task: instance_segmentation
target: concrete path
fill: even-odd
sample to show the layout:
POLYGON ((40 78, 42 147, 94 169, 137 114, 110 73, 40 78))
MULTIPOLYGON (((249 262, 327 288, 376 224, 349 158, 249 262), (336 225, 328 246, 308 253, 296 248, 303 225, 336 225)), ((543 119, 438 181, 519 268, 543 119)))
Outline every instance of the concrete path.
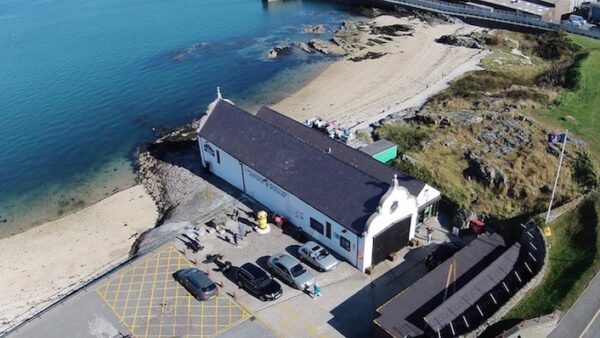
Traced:
POLYGON ((584 291, 577 301, 559 322, 557 328, 547 337, 552 338, 574 337, 575 338, 590 338, 600 336, 600 273, 598 273, 584 291))

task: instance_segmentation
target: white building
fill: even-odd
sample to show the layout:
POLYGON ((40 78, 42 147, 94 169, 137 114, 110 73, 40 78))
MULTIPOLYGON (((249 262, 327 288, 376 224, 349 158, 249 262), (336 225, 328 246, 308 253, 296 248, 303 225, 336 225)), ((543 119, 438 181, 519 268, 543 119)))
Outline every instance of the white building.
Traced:
POLYGON ((256 115, 245 112, 228 101, 221 99, 220 92, 217 100, 211 104, 198 129, 198 139, 203 165, 212 172, 264 205, 272 211, 283 215, 292 223, 342 257, 362 271, 386 259, 393 253, 403 248, 414 235, 418 220, 437 214, 437 203, 441 197, 439 191, 373 159, 360 151, 351 148, 264 106, 256 115))

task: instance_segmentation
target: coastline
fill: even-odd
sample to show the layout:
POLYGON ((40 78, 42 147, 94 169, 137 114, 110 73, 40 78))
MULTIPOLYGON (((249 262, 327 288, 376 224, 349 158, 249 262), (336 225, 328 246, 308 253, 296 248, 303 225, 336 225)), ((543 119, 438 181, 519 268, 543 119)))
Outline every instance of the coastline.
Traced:
POLYGON ((57 220, 44 224, 7 238, 0 239, 0 267, 5 275, 0 281, 0 292, 4 295, 0 300, 0 329, 18 319, 20 315, 26 312, 39 310, 57 300, 59 296, 84 284, 88 280, 107 270, 111 266, 126 259, 132 245, 139 234, 155 225, 158 215, 154 202, 146 192, 142 185, 137 185, 110 196, 91 206, 57 220))
MULTIPOLYGON (((483 29, 463 23, 442 23, 431 25, 414 18, 398 18, 390 16, 380 16, 373 20, 376 25, 406 25, 414 28, 414 34, 395 37, 393 43, 373 46, 370 51, 386 54, 379 58, 354 62, 347 59, 338 61, 329 66, 311 82, 297 92, 272 106, 274 110, 281 112, 301 122, 313 116, 335 121, 340 125, 353 129, 366 128, 370 124, 394 112, 424 104, 429 97, 446 88, 449 82, 467 72, 478 69, 479 61, 488 54, 481 50, 446 45, 435 42, 435 39, 448 34, 465 34, 483 29)), ((374 38, 373 34, 364 34, 361 38, 365 40, 374 38)))
MULTIPOLYGON (((356 129, 363 128, 393 112, 421 105, 432 95, 444 89, 450 81, 469 71, 477 69, 479 62, 486 54, 480 50, 439 44, 434 41, 442 35, 457 33, 465 34, 480 29, 463 23, 440 23, 431 25, 415 19, 382 16, 373 20, 379 25, 403 24, 414 27, 413 34, 394 37, 389 43, 372 46, 367 50, 386 54, 378 58, 355 62, 348 59, 354 55, 335 61, 319 71, 310 81, 270 107, 300 121, 315 116, 336 120, 342 125, 356 129)), ((48 222, 12 236, 0 239, 3 250, 0 254, 0 265, 8 274, 0 283, 0 292, 6 295, 0 302, 0 329, 16 320, 16 316, 32 309, 39 309, 55 300, 57 292, 79 287, 94 274, 125 258, 137 235, 153 227, 159 216, 157 206, 143 186, 138 184, 103 199, 99 202, 54 221, 48 222)), ((360 38, 366 40, 375 36, 365 32, 360 38)), ((269 89, 267 84, 260 89, 269 89)))

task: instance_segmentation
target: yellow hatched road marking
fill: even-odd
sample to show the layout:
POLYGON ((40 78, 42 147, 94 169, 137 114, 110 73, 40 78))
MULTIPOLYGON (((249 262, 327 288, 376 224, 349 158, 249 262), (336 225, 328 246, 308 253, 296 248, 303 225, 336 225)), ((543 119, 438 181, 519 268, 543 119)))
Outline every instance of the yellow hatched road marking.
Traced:
MULTIPOLYGON (((122 273, 119 278, 118 287, 115 296, 114 302, 112 306, 114 309, 116 306, 116 304, 118 300, 119 294, 121 287, 124 274, 125 273, 122 273)), ((107 284, 106 293, 108 293, 108 285, 110 284, 107 284)))
POLYGON ((148 336, 148 331, 151 318, 151 312, 153 304, 155 290, 156 280, 158 276, 158 263, 160 259, 160 254, 159 254, 156 260, 156 264, 154 268, 154 272, 153 281, 150 300, 148 307, 145 336, 148 336))
MULTIPOLYGON (((214 324, 215 330, 215 332, 218 327, 218 316, 215 316, 214 324)), ((218 311, 218 302, 220 297, 216 297, 216 311, 218 311)))
MULTIPOLYGON (((179 299, 179 295, 178 293, 180 288, 181 287, 177 286, 176 291, 175 301, 174 310, 174 316, 177 316, 177 304, 179 299)), ((178 259, 177 268, 179 271, 181 264, 181 256, 183 255, 178 255, 178 259)), ((177 326, 173 325, 172 335, 175 336, 176 328, 176 327, 177 326)))
MULTIPOLYGON (((166 285, 168 281, 168 274, 169 276, 168 272, 165 276, 164 284, 165 284, 162 301, 161 305, 166 307, 166 297, 167 289, 166 285)), ((164 316, 162 313, 161 316, 159 327, 159 338, 162 334, 163 322, 164 316)), ((168 250, 168 262, 170 263, 171 258, 172 250, 168 250)))
MULTIPOLYGON (((138 295, 138 299, 136 307, 132 325, 132 330, 131 328, 132 333, 135 333, 136 322, 139 305, 142 293, 143 293, 143 287, 140 287, 140 289, 138 295)), ((142 276, 142 280, 145 281, 146 274, 149 261, 149 259, 147 259, 145 263, 144 272, 142 276)), ((143 281, 142 284, 143 286, 143 281)))
POLYGON ((191 301, 192 296, 188 296, 188 308, 187 325, 187 331, 188 337, 190 334, 190 319, 191 301))
MULTIPOLYGON (((133 278, 133 274, 135 270, 136 268, 137 270, 137 266, 134 266, 131 271, 132 273, 130 280, 129 287, 127 294, 125 303, 124 308, 127 308, 127 306, 129 302, 129 298, 131 293, 131 289, 133 278)), ((121 315, 121 320, 124 321, 125 313, 124 311, 121 315)))

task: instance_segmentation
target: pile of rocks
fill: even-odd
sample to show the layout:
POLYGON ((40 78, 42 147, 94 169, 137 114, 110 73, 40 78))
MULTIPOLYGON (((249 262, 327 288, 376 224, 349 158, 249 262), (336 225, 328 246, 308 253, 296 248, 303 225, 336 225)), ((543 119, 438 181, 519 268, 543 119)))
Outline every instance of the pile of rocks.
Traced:
POLYGON ((449 45, 458 46, 477 49, 481 49, 485 48, 487 40, 483 36, 476 34, 471 33, 466 35, 456 34, 444 35, 437 39, 436 38, 436 42, 449 45))

